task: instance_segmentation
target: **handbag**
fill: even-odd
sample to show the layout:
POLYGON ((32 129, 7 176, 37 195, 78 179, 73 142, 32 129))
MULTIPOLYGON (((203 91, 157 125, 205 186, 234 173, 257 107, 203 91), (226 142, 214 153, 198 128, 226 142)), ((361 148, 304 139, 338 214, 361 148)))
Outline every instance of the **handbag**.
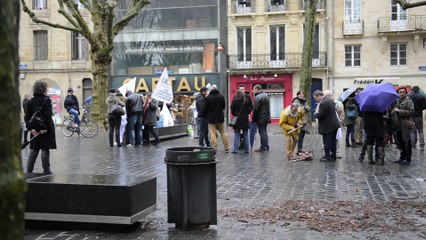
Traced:
POLYGON ((238 117, 240 114, 245 103, 245 97, 243 101, 243 102, 240 108, 239 112, 237 116, 233 116, 231 120, 228 125, 228 126, 232 127, 236 126, 237 120, 238 122, 238 117))
POLYGON ((112 105, 111 109, 111 113, 115 115, 124 115, 125 113, 124 108, 117 104, 113 104, 115 105, 112 105))
POLYGON ((39 110, 33 113, 30 120, 29 119, 30 128, 35 130, 38 131, 42 130, 47 129, 47 125, 41 112, 45 105, 47 98, 45 98, 45 100, 43 103, 43 104, 39 110))

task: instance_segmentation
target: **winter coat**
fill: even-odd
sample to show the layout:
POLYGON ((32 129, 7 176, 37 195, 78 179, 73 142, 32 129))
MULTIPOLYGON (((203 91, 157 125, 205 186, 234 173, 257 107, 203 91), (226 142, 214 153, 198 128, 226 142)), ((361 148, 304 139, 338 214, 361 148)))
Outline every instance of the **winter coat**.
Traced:
MULTIPOLYGON (((351 97, 348 97, 343 103, 345 112, 346 113, 348 107, 355 107, 359 113, 359 108, 357 103, 355 99, 351 97)), ((356 124, 355 123, 356 119, 351 119, 345 114, 344 121, 343 121, 345 126, 350 125, 356 124)))
POLYGON ((151 98, 150 101, 145 101, 144 106, 144 111, 143 124, 147 126, 155 126, 157 123, 157 109, 158 109, 156 100, 151 98))
MULTIPOLYGON (((391 113, 392 123, 392 127, 393 131, 397 131, 404 130, 402 126, 403 124, 402 122, 406 121, 413 120, 412 115, 413 117, 414 109, 414 105, 412 101, 409 97, 405 97, 405 98, 397 100, 397 101, 394 107, 399 109, 399 112, 393 112, 391 113)), ((404 129, 407 130, 411 130, 412 126, 411 125, 410 129, 404 129)))
POLYGON ((232 102, 230 107, 232 116, 238 116, 238 118, 235 126, 233 126, 233 129, 242 130, 249 129, 249 115, 251 112, 253 108, 251 101, 252 100, 248 101, 246 97, 244 95, 244 99, 236 99, 234 98, 232 102))
POLYGON ((206 98, 203 94, 199 93, 196 97, 195 99, 196 103, 195 102, 197 113, 198 111, 198 118, 206 118, 207 114, 206 109, 206 98))
MULTIPOLYGON (((307 102, 306 100, 295 97, 292 102, 298 104, 300 108, 301 107, 304 112, 304 123, 308 123, 308 115, 310 112, 310 107, 307 102)), ((309 125, 308 124, 304 124, 304 126, 300 129, 303 130, 307 130, 309 129, 309 125)))
POLYGON ((144 106, 143 102, 142 97, 140 94, 136 93, 130 93, 127 97, 125 104, 126 106, 126 112, 128 116, 134 115, 137 114, 142 114, 143 112, 143 106, 144 106))
POLYGON ((67 111, 68 112, 72 109, 76 110, 78 113, 79 114, 80 114, 79 107, 79 103, 77 97, 74 95, 67 95, 65 98, 64 103, 64 107, 67 111))
POLYGON ((283 130, 284 135, 289 136, 297 136, 300 132, 301 128, 296 130, 291 133, 289 133, 293 128, 297 128, 297 125, 303 125, 304 121, 305 111, 302 107, 298 107, 297 110, 296 114, 293 116, 291 116, 291 105, 290 105, 283 110, 280 117, 279 124, 279 125, 283 130))
MULTIPOLYGON (((47 126, 47 132, 39 135, 30 142, 30 149, 36 150, 41 149, 57 149, 55 134, 55 126, 52 117, 52 103, 51 98, 43 94, 34 94, 33 98, 28 101, 26 111, 24 118, 26 125, 27 129, 29 130, 33 129, 29 121, 34 113, 39 110, 44 103, 44 107, 41 111, 44 120, 47 126)), ((30 136, 33 137, 33 135, 30 136)))
POLYGON ((379 137, 383 138, 385 134, 384 117, 383 119, 384 113, 369 111, 364 111, 366 112, 361 112, 360 115, 364 120, 364 126, 365 134, 369 137, 379 137))
POLYGON ((426 97, 424 93, 420 92, 413 92, 407 95, 413 101, 414 107, 414 117, 423 117, 423 115, 422 113, 425 108, 426 110, 426 97))
POLYGON ((221 123, 225 122, 224 121, 225 99, 223 95, 216 89, 212 90, 211 90, 209 94, 206 98, 206 106, 207 118, 207 122, 211 124, 221 123))
POLYGON ((323 97, 323 98, 319 104, 318 109, 318 113, 317 111, 314 115, 318 120, 318 133, 322 135, 326 134, 338 129, 341 125, 337 115, 335 104, 334 100, 328 97, 323 97))
POLYGON ((109 94, 109 95, 106 100, 107 112, 109 114, 113 113, 112 112, 112 106, 117 104, 123 107, 126 105, 114 94, 109 94))
POLYGON ((258 124, 259 125, 266 125, 271 122, 270 115, 270 113, 269 98, 267 94, 261 91, 257 93, 254 99, 253 113, 252 120, 258 124))

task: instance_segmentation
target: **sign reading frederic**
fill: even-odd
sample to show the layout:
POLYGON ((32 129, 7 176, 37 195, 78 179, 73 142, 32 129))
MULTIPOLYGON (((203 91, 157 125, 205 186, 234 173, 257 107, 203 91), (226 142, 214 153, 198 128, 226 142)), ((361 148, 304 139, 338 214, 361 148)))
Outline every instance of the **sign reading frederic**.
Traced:
POLYGON ((356 85, 362 85, 375 84, 379 84, 387 82, 394 84, 398 83, 399 77, 391 77, 393 78, 387 77, 378 77, 376 78, 355 78, 353 82, 355 86, 356 85))

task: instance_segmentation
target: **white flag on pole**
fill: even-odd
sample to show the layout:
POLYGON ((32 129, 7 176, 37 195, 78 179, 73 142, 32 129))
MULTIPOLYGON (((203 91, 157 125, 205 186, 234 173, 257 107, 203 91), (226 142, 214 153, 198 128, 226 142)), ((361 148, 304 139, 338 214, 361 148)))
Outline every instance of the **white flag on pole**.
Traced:
POLYGON ((128 90, 132 90, 130 91, 135 92, 136 81, 136 77, 135 77, 129 81, 128 82, 123 84, 122 86, 118 88, 119 92, 124 96, 126 96, 127 89, 128 90))
POLYGON ((166 103, 171 103, 173 100, 173 94, 168 75, 167 67, 165 67, 156 86, 156 87, 153 91, 152 96, 155 100, 160 101, 166 103))

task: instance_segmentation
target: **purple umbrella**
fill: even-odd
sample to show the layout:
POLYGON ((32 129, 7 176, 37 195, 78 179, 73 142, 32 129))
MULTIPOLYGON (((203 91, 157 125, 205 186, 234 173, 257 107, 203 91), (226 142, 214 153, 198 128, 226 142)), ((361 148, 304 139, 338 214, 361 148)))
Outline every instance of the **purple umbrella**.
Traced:
POLYGON ((390 105, 396 101, 399 97, 391 83, 386 83, 382 84, 370 84, 360 93, 354 98, 359 104, 361 111, 367 111, 384 112, 390 105))

